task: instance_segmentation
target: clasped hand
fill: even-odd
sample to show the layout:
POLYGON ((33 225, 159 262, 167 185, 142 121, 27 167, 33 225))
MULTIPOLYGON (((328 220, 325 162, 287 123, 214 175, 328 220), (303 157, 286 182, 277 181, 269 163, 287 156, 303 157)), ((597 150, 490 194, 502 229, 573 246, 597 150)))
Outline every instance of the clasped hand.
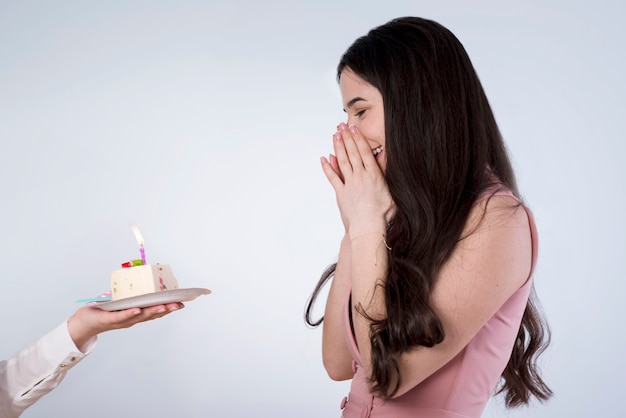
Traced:
POLYGON ((353 238, 362 234, 378 231, 384 233, 386 225, 393 216, 395 207, 387 186, 382 169, 374 156, 373 151, 367 141, 356 127, 341 123, 338 127, 338 131, 333 136, 333 143, 335 155, 330 155, 328 159, 321 157, 322 168, 328 180, 335 191, 337 202, 346 232, 353 238))

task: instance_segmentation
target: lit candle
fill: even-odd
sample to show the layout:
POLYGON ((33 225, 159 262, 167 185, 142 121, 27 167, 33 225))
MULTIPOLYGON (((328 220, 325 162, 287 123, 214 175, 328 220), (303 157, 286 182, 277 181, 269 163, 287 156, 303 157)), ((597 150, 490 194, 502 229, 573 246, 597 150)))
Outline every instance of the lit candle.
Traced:
POLYGON ((144 241, 142 235, 137 226, 133 225, 132 228, 134 234, 137 241, 140 246, 140 250, 141 258, 143 265, 146 265, 145 251, 144 248, 144 241))

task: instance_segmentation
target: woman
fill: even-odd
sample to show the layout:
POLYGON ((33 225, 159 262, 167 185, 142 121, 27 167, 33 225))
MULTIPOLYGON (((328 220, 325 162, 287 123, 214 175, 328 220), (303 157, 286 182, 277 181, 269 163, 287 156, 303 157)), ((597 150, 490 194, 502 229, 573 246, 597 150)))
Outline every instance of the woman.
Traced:
POLYGON ((322 275, 306 308, 306 322, 315 327, 323 322, 323 363, 331 379, 353 379, 349 395, 342 404, 343 417, 479 417, 498 383, 509 407, 527 404, 532 396, 545 401, 553 394, 537 372, 536 359, 549 342, 547 330, 535 306, 531 275, 537 254, 537 236, 531 213, 521 202, 506 150, 487 99, 463 46, 449 30, 430 20, 408 17, 392 20, 356 40, 341 58, 337 72, 347 124, 341 123, 333 137, 335 154, 322 159, 322 169, 335 191, 345 231, 337 262, 322 275), (312 307, 321 288, 332 277, 324 317, 317 322, 311 318, 312 307))
POLYGON ((156 319, 184 307, 183 303, 172 303, 164 305, 158 305, 141 309, 135 308, 111 312, 89 307, 82 307, 54 330, 23 348, 7 361, 0 361, 0 418, 17 418, 30 406, 61 383, 68 371, 92 351, 96 344, 98 334, 107 331, 130 327, 138 323, 156 319))

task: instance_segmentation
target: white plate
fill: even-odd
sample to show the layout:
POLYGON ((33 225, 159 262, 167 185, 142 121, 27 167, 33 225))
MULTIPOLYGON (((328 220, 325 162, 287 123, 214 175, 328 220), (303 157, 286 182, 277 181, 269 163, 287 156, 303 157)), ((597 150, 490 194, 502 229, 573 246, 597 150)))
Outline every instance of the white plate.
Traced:
POLYGON ((190 301, 201 295, 211 293, 210 289, 200 288, 186 288, 184 289, 177 289, 165 290, 127 298, 117 300, 108 302, 89 304, 89 306, 108 311, 114 311, 135 308, 142 308, 156 305, 180 302, 190 301))

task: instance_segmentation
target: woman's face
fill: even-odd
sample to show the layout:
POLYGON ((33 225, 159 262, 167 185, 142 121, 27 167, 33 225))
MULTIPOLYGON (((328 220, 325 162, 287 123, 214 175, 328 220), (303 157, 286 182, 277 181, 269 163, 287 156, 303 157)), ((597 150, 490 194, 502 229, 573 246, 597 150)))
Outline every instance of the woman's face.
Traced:
POLYGON ((368 142, 377 161, 383 172, 386 166, 385 141, 384 112, 382 96, 378 89, 364 80, 347 67, 341 72, 339 84, 341 92, 343 104, 343 109, 347 114, 347 124, 355 126, 368 142))

